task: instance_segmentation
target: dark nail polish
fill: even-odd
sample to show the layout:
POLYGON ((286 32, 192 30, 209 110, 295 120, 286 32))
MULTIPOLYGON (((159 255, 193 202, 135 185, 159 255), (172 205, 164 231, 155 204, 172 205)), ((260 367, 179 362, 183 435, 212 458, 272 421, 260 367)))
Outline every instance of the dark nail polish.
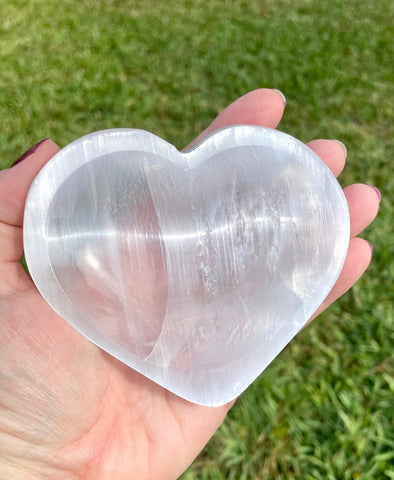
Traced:
POLYGON ((376 187, 372 185, 368 185, 372 188, 373 188, 378 196, 379 202, 381 201, 381 195, 380 190, 376 187))
POLYGON ((24 160, 32 154, 39 148, 41 144, 48 140, 50 138, 45 138, 36 144, 20 156, 11 166, 12 167, 13 167, 18 164, 24 160))

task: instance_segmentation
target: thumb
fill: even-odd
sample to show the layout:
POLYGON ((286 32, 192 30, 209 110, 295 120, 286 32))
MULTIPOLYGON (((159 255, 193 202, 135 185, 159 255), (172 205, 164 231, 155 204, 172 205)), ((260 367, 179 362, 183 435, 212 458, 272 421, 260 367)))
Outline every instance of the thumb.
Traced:
POLYGON ((50 139, 45 139, 37 144, 24 154, 20 159, 15 162, 13 167, 0 172, 0 222, 14 226, 22 226, 25 201, 31 184, 33 180, 45 164, 59 151, 59 147, 50 139))

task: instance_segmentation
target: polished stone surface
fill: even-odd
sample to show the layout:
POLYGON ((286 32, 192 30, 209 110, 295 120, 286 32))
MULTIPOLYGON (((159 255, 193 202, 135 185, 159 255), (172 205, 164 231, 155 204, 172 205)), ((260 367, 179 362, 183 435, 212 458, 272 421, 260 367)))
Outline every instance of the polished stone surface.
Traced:
POLYGON ((43 296, 58 314, 100 347, 169 390, 191 401, 206 405, 219 405, 234 399, 256 378, 302 327, 330 291, 342 268, 349 240, 349 217, 346 201, 340 186, 323 162, 304 144, 282 132, 253 126, 235 126, 220 130, 187 153, 181 153, 165 141, 148 132, 130 129, 115 129, 94 133, 75 141, 59 152, 44 168, 33 182, 26 204, 24 230, 25 256, 32 278, 43 296))

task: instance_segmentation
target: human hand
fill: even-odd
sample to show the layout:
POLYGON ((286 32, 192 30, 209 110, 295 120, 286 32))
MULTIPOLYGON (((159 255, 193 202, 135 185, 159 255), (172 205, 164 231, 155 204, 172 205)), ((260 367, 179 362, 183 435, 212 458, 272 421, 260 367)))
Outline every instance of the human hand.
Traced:
MULTIPOLYGON (((192 404, 172 394, 115 359, 88 341, 55 313, 42 298, 19 262, 23 250, 22 229, 24 202, 32 181, 42 167, 60 149, 50 140, 46 140, 22 162, 0 173, 0 478, 31 479, 132 479, 174 479, 183 472, 207 442, 223 420, 230 406, 210 408, 192 404)), ((351 225, 351 237, 347 257, 338 281, 316 314, 322 311, 356 282, 371 261, 370 243, 356 237, 374 218, 378 209, 379 198, 374 189, 367 185, 357 184, 344 189, 349 206, 351 225)), ((234 124, 252 124, 275 128, 282 117, 284 107, 281 96, 273 90, 261 89, 245 95, 226 108, 198 139, 219 128, 234 124)), ((308 144, 325 162, 336 176, 344 166, 346 154, 340 144, 331 140, 314 140, 308 144)))

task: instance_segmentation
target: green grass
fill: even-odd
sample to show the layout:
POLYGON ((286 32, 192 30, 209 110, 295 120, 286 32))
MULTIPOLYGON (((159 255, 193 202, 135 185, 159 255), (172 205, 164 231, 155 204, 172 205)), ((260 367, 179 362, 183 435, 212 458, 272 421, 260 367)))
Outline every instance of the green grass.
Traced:
POLYGON ((314 138, 340 138, 348 147, 348 164, 340 180, 343 185, 360 181, 376 185, 382 190, 381 212, 373 225, 363 235, 375 244, 373 262, 364 278, 345 297, 298 336, 241 398, 204 451, 184 475, 182 480, 260 479, 347 480, 394 479, 394 431, 393 296, 394 256, 392 234, 394 176, 392 172, 393 148, 394 77, 393 72, 394 2, 388 0, 378 2, 302 0, 167 1, 97 0, 0 0, 0 167, 5 168, 28 147, 48 135, 63 146, 79 136, 103 128, 131 126, 150 130, 182 148, 229 102, 249 90, 264 86, 282 89, 288 100, 285 116, 280 128, 305 141, 314 138))

